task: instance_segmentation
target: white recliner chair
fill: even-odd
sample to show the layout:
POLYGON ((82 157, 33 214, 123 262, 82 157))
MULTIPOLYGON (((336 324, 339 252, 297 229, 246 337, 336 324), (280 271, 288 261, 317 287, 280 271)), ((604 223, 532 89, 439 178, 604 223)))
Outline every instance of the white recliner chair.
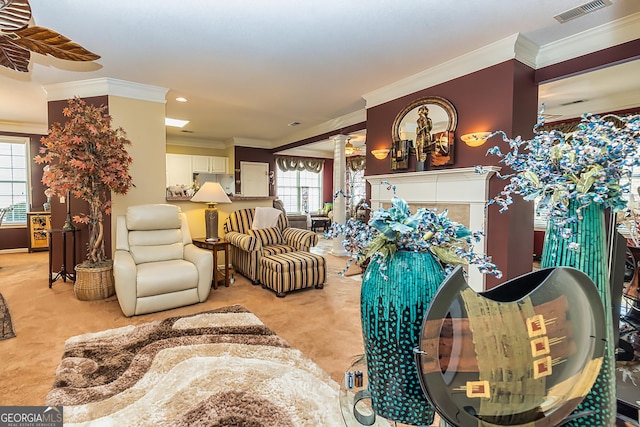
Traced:
POLYGON ((213 270, 213 258, 211 252, 197 247, 193 245, 185 214, 177 206, 166 204, 133 205, 127 209, 127 213, 117 217, 116 250, 114 258, 114 278, 117 297, 123 313, 127 317, 179 307, 205 301, 210 293, 213 270))

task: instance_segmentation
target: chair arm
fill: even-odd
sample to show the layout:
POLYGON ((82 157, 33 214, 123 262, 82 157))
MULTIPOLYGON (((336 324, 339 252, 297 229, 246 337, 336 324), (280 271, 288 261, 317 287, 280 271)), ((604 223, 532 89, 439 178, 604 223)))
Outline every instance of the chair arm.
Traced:
POLYGON ((283 238, 287 244, 294 247, 298 250, 304 251, 308 251, 310 247, 312 247, 316 245, 318 241, 317 233, 307 230, 300 229, 294 228, 286 228, 283 232, 283 238))
POLYGON ((229 241, 231 245, 236 247, 242 250, 247 252, 258 251, 262 249, 262 245, 260 240, 253 236, 242 233, 232 231, 228 231, 224 236, 225 240, 229 241))
POLYGON ((207 299, 210 291, 213 274, 213 268, 217 268, 217 266, 213 266, 213 256, 211 251, 197 247, 191 243, 184 246, 184 259, 195 265, 198 272, 198 291, 199 301, 202 302, 207 299))
POLYGON ((137 299, 137 282, 136 278, 137 270, 137 266, 131 254, 127 251, 121 250, 117 250, 114 255, 113 270, 116 293, 119 304, 124 315, 128 317, 135 315, 137 299))

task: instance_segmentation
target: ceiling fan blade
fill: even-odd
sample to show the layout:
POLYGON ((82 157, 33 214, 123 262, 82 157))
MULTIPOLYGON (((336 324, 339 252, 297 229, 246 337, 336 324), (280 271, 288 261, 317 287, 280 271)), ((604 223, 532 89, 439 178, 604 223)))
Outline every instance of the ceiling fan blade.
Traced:
POLYGON ((101 57, 91 52, 64 36, 52 30, 43 27, 35 26, 31 26, 11 33, 19 37, 12 38, 11 43, 15 44, 37 53, 44 55, 49 55, 61 59, 73 61, 93 61, 101 57))
POLYGON ((0 0, 0 30, 9 31, 15 31, 24 28, 28 25, 32 15, 31 9, 28 0, 0 0))
POLYGON ((21 72, 28 72, 28 68, 30 59, 30 51, 14 44, 5 37, 0 36, 0 65, 9 69, 21 72))

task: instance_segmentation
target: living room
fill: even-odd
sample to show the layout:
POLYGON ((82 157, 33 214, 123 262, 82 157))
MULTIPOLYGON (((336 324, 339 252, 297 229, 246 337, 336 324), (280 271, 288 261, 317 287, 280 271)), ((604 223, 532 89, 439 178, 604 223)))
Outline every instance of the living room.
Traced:
MULTIPOLYGON (((468 146, 459 139, 464 134, 500 130, 530 139, 543 96, 540 87, 564 78, 637 59, 640 41, 636 13, 607 20, 608 26, 590 29, 609 34, 595 42, 584 34, 561 43, 547 43, 532 55, 527 39, 516 34, 491 41, 458 57, 437 56, 421 68, 405 70, 401 77, 359 92, 358 107, 335 109, 342 114, 320 117, 312 127, 304 124, 302 129, 266 140, 251 132, 230 134, 228 138, 190 139, 188 134, 164 126, 164 117, 179 111, 171 97, 177 93, 174 87, 157 83, 143 84, 108 75, 86 77, 81 71, 63 69, 61 80, 45 84, 47 93, 39 110, 45 110, 45 127, 17 123, 9 113, 0 113, 0 136, 26 139, 31 158, 39 151, 40 138, 54 121, 61 121, 66 100, 76 95, 97 106, 106 104, 117 125, 125 129, 131 142, 131 172, 135 186, 125 195, 113 195, 113 214, 105 224, 106 253, 115 251, 115 216, 124 214, 129 206, 148 203, 176 204, 186 214, 192 236, 205 236, 204 205, 186 200, 174 201, 166 199, 166 154, 198 155, 228 158, 226 173, 234 175, 236 197, 231 204, 219 204, 220 228, 231 212, 248 207, 269 206, 278 194, 278 181, 269 182, 267 196, 257 199, 242 195, 241 163, 267 163, 270 171, 275 171, 278 154, 341 136, 366 132, 366 177, 419 174, 414 153, 409 154, 406 169, 393 169, 390 157, 377 160, 372 151, 392 148, 392 129, 400 111, 417 100, 441 96, 454 106, 458 122, 455 131, 455 162, 450 166, 428 167, 425 175, 483 166, 499 166, 498 160, 485 155, 487 147, 499 138, 480 148, 468 146)), ((17 337, 0 343, 5 373, 18 372, 19 380, 3 383, 0 405, 42 405, 52 383, 67 337, 240 304, 254 314, 268 327, 318 365, 335 381, 340 382, 353 357, 364 351, 359 320, 359 281, 339 276, 343 259, 330 256, 332 242, 322 242, 330 271, 324 289, 300 291, 281 299, 239 275, 230 287, 213 290, 206 303, 130 318, 123 317, 115 297, 101 301, 77 301, 70 283, 56 281, 50 290, 47 286, 48 252, 26 252, 29 245, 26 225, 4 222, 0 230, 0 274, 5 279, 0 291, 8 304, 17 337)), ((494 205, 486 212, 486 250, 504 273, 503 280, 488 276, 483 286, 489 289, 507 279, 531 272, 531 256, 534 251, 533 204, 517 199, 505 214, 494 205)), ((48 202, 41 179, 43 166, 29 160, 29 211, 40 211, 44 203, 50 203, 52 228, 61 228, 68 214, 68 202, 55 197, 48 202)), ((343 154, 325 154, 320 205, 332 199, 342 183, 336 184, 334 166, 343 154)), ((31 1, 36 22, 52 27, 92 50, 82 33, 37 13, 46 5, 31 1)), ((20 94, 23 81, 5 68, 0 72, 0 83, 20 94)), ((608 108, 597 113, 638 113, 637 104, 608 108)), ((231 107, 226 111, 218 110, 216 125, 222 128, 224 119, 245 110, 231 107)), ((487 194, 497 194, 505 183, 493 177, 488 181, 487 194)), ((86 208, 79 200, 70 200, 69 212, 74 216, 86 208)), ((53 270, 58 272, 64 259, 59 248, 53 255, 53 270)), ((49 67, 40 55, 32 55, 39 74, 49 67)), ((83 258, 87 235, 79 232, 78 257, 83 258)), ((576 2, 567 1, 553 7, 555 14, 575 6, 576 2)), ((246 77, 242 72, 233 86, 236 91, 246 77)), ((631 8, 629 2, 614 2, 615 7, 631 8)), ((217 66, 209 61, 203 68, 214 70, 217 66)), ((291 104, 309 103, 307 96, 291 104)), ((367 186, 367 198, 371 200, 371 185, 367 186)), ((264 119, 254 117, 256 126, 264 119)))

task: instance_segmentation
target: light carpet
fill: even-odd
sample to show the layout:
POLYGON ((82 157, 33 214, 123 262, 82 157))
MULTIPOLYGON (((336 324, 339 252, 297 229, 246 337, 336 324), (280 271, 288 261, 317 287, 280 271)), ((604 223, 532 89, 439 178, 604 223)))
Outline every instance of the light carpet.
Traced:
POLYGON ((64 426, 86 425, 95 426, 282 426, 344 426, 339 405, 339 385, 314 363, 273 333, 254 315, 238 304, 187 316, 173 317, 158 321, 72 337, 66 341, 62 360, 56 371, 55 383, 46 400, 47 405, 64 405, 64 426))

